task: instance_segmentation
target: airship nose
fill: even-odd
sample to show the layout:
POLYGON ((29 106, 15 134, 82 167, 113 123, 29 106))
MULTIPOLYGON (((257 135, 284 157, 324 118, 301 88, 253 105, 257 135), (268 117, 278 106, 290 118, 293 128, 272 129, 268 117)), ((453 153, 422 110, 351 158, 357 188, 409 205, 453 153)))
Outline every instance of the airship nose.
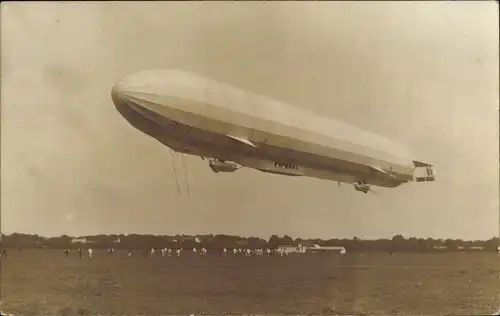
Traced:
POLYGON ((156 70, 144 70, 130 74, 121 79, 113 86, 112 93, 132 95, 141 94, 152 94, 156 95, 175 94, 179 93, 179 91, 190 91, 196 86, 200 79, 192 74, 183 71, 172 69, 160 69, 156 70))
POLYGON ((114 101, 119 99, 126 100, 132 99, 147 100, 151 98, 168 93, 171 79, 171 74, 165 71, 151 70, 145 70, 143 71, 135 72, 127 75, 114 84, 111 90, 111 95, 114 101))
POLYGON ((126 98, 120 85, 118 83, 114 85, 113 86, 111 90, 111 97, 113 104, 115 108, 122 116, 126 117, 127 110, 128 111, 130 111, 130 105, 127 104, 126 98))
POLYGON ((114 105, 117 110, 121 113, 122 110, 126 107, 128 107, 127 102, 126 94, 126 90, 124 90, 120 84, 120 82, 119 82, 114 85, 113 86, 111 90, 111 98, 114 105))
MULTIPOLYGON (((199 77, 179 70, 164 69, 158 70, 144 70, 127 75, 113 85, 111 92, 111 96, 116 107, 120 104, 128 105, 134 108, 139 107, 144 108, 150 111, 163 115, 171 109, 178 110, 185 110, 190 106, 183 102, 178 102, 178 100, 189 99, 202 100, 206 93, 205 86, 199 77)), ((198 110, 191 108, 191 112, 198 110)))
MULTIPOLYGON (((111 89, 111 97, 114 104, 117 109, 125 107, 137 103, 138 100, 143 100, 145 96, 140 94, 148 91, 148 82, 144 80, 144 74, 137 73, 133 73, 126 76, 121 79, 114 84, 111 89)), ((150 89, 150 83, 149 86, 150 89)))
POLYGON ((141 93, 148 92, 148 82, 144 80, 144 74, 138 73, 135 73, 128 75, 118 81, 112 86, 111 93, 111 97, 116 108, 131 102, 133 98, 137 99, 143 99, 140 95, 141 93))
POLYGON ((144 71, 135 72, 127 75, 117 82, 113 87, 114 90, 119 93, 159 93, 162 89, 171 84, 172 78, 176 77, 174 72, 166 70, 142 70, 144 71))
POLYGON ((132 115, 131 113, 140 115, 154 121, 167 114, 172 107, 172 102, 168 102, 168 97, 171 93, 172 81, 171 73, 163 71, 147 70, 129 74, 118 81, 111 87, 111 97, 115 107, 123 116, 132 115))
POLYGON ((119 101, 122 94, 122 91, 120 86, 119 83, 117 83, 112 87, 111 92, 111 97, 113 101, 115 104, 119 101))
POLYGON ((132 75, 128 75, 120 80, 114 84, 111 90, 111 93, 113 100, 119 98, 123 98, 124 96, 132 94, 140 91, 138 88, 139 84, 138 86, 139 81, 137 80, 136 76, 132 75))

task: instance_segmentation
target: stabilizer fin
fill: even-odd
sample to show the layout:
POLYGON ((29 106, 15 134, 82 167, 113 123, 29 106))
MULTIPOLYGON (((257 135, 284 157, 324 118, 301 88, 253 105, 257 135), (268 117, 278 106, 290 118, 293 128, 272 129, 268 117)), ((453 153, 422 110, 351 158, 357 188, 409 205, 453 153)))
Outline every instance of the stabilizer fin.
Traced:
POLYGON ((235 136, 228 134, 225 135, 237 141, 250 146, 253 147, 257 147, 257 146, 247 139, 242 137, 235 136))

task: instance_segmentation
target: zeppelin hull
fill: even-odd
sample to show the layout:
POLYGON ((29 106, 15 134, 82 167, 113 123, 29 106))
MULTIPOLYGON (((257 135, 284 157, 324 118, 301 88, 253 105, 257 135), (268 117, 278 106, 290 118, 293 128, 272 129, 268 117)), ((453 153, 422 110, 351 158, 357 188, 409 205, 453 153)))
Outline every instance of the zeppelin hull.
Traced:
POLYGON ((345 182, 363 181, 368 184, 391 187, 413 180, 414 163, 405 148, 382 137, 355 128, 337 121, 318 117, 285 105, 279 102, 190 74, 175 72, 144 73, 119 83, 113 87, 112 96, 116 108, 133 126, 167 146, 177 151, 194 155, 216 158, 222 161, 232 161, 244 166, 271 173, 295 176, 307 176, 345 182))
POLYGON ((347 157, 343 152, 334 153, 340 156, 344 155, 344 159, 340 159, 330 154, 321 154, 326 148, 320 148, 315 144, 251 128, 245 128, 236 124, 173 109, 158 109, 155 103, 136 98, 126 98, 114 95, 113 99, 117 109, 129 122, 133 126, 167 146, 179 152, 199 156, 212 157, 220 159, 233 161, 244 166, 275 174, 294 176, 306 176, 345 182, 365 181, 366 183, 383 186, 396 186, 406 180, 393 181, 394 179, 377 173, 371 168, 355 161, 360 160, 364 157, 347 157), (228 134, 243 137, 256 146, 242 143, 228 136, 228 134))
MULTIPOLYGON (((340 138, 334 138, 312 132, 308 128, 305 121, 303 126, 291 126, 258 116, 253 116, 216 105, 173 97, 142 93, 136 93, 135 96, 128 96, 136 103, 154 112, 187 125, 194 126, 213 133, 224 135, 236 135, 257 143, 262 143, 277 147, 290 149, 295 151, 304 152, 369 166, 375 164, 384 169, 392 168, 394 172, 400 172, 404 174, 411 174, 414 166, 410 158, 398 156, 391 153, 357 144, 353 141, 347 141, 340 138), (168 107, 162 106, 168 103, 168 107)), ((353 139, 357 136, 353 134, 353 139)))

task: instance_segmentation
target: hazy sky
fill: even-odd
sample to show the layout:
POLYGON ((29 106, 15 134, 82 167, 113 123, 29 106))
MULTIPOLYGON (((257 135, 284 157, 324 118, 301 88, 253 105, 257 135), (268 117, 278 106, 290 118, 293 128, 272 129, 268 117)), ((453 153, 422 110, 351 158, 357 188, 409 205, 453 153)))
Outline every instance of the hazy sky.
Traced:
POLYGON ((6 234, 16 231, 48 235, 110 233, 225 233, 268 237, 273 233, 307 237, 390 237, 398 232, 406 236, 474 238, 490 238, 498 233, 499 219, 498 112, 498 6, 496 2, 407 2, 237 3, 233 2, 191 3, 154 2, 142 3, 2 3, 1 19, 2 185, 2 228, 6 234), (351 186, 323 180, 277 176, 250 170, 215 175, 199 157, 185 157, 191 197, 187 195, 181 156, 175 158, 182 194, 177 193, 170 150, 132 127, 116 112, 110 97, 110 87, 126 74, 143 69, 169 67, 196 72, 360 126, 408 145, 417 156, 437 165, 437 182, 407 184, 395 189, 378 189, 378 195, 357 193, 351 186))

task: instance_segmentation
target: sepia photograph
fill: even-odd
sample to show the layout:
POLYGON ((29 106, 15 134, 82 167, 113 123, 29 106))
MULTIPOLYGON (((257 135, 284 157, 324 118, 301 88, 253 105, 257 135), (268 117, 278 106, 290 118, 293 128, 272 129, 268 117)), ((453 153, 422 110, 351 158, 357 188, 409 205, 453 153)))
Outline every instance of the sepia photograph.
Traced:
POLYGON ((499 7, 496 1, 66 1, 14 2, 1 3, 0 30, 1 39, 0 316, 103 315, 500 315, 499 7))

